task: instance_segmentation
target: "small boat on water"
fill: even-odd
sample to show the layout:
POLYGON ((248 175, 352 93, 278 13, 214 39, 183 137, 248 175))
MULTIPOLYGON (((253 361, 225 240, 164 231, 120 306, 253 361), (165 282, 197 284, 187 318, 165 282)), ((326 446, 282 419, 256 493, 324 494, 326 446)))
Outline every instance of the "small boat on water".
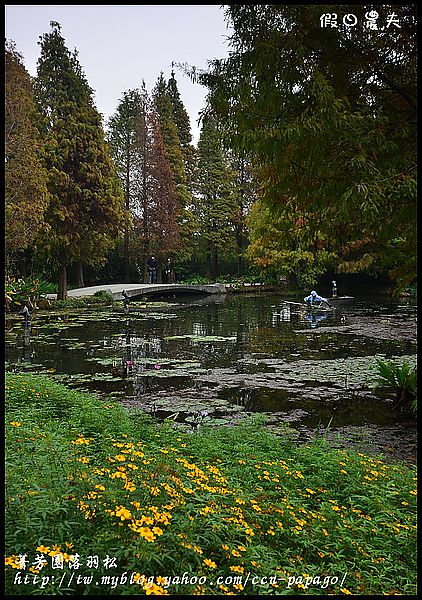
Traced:
MULTIPOLYGON (((352 296, 335 296, 337 297, 332 297, 326 298, 330 306, 333 307, 344 305, 352 303, 356 298, 352 296)), ((305 302, 296 302, 284 300, 283 303, 285 304, 294 305, 316 309, 328 309, 328 307, 322 303, 316 303, 312 306, 305 302)))

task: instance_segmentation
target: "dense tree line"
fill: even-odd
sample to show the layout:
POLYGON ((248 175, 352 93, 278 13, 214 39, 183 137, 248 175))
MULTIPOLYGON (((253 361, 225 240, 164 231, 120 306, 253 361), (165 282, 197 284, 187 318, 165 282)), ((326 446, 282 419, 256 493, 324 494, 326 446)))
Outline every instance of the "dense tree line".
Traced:
POLYGON ((200 137, 196 148, 192 143, 190 120, 179 93, 173 65, 169 80, 161 72, 150 94, 142 81, 138 89, 124 91, 113 116, 103 125, 76 51, 70 54, 58 23, 51 22, 51 31, 41 37, 37 76, 31 79, 12 41, 6 44, 6 187, 6 271, 20 275, 25 264, 51 278, 56 271, 60 297, 67 297, 67 272, 71 266, 74 284, 84 285, 83 267, 90 283, 145 280, 147 256, 154 254, 163 265, 170 256, 175 261, 180 275, 199 274, 215 279, 223 273, 240 274, 253 265, 263 273, 285 275, 300 285, 313 285, 325 273, 351 273, 388 274, 399 290, 416 281, 416 19, 414 6, 227 5, 224 12, 233 29, 229 58, 211 61, 206 71, 184 66, 184 71, 208 90, 207 102, 202 113, 200 137), (341 19, 355 13, 359 26, 347 28, 341 19), (323 26, 324 13, 338 18, 338 26, 323 26), (376 13, 380 29, 368 28, 368 16, 376 13))
POLYGON ((228 5, 224 12, 233 29, 230 57, 213 61, 207 72, 191 71, 191 76, 209 88, 209 105, 223 124, 227 143, 233 148, 247 152, 256 167, 255 174, 259 183, 259 197, 250 218, 252 242, 248 253, 257 263, 271 265, 279 271, 311 283, 327 270, 343 273, 388 273, 399 289, 414 281, 416 276, 416 5, 228 5), (351 14, 356 26, 346 26, 351 14), (325 26, 325 15, 330 18, 325 26))
MULTIPOLYGON (((57 273, 59 298, 66 298, 69 266, 77 286, 85 285, 83 267, 90 283, 111 278, 117 281, 138 281, 146 278, 146 259, 154 253, 163 265, 169 256, 182 268, 194 259, 203 269, 203 275, 219 276, 219 257, 222 253, 236 261, 236 217, 234 176, 229 167, 218 129, 204 121, 198 149, 193 146, 189 118, 180 96, 173 69, 167 82, 161 72, 152 93, 148 94, 143 82, 138 89, 124 91, 115 112, 104 126, 93 101, 93 94, 79 61, 77 52, 69 53, 59 23, 51 22, 51 31, 40 38, 41 51, 35 78, 31 78, 24 67, 23 60, 10 41, 6 48, 6 149, 6 209, 7 231, 6 249, 9 273, 21 274, 24 259, 29 259, 48 278, 57 273)), ((244 246, 238 244, 237 249, 243 254, 244 246)))

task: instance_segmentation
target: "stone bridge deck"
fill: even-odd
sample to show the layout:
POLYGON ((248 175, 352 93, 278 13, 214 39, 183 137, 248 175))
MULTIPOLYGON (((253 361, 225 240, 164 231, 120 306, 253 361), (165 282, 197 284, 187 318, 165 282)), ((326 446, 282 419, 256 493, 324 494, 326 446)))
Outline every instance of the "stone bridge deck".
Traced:
POLYGON ((104 291, 112 295, 114 300, 123 300, 122 291, 125 289, 129 297, 134 299, 139 297, 151 295, 162 295, 198 294, 202 295, 215 294, 222 294, 226 293, 226 286, 223 284, 218 284, 200 285, 169 284, 108 284, 68 290, 68 297, 73 297, 90 296, 99 291, 104 291))

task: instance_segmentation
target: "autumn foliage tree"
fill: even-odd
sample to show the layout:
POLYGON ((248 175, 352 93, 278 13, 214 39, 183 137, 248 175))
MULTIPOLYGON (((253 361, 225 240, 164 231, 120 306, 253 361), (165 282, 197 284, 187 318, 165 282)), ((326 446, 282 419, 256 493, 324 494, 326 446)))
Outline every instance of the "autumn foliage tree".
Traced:
POLYGON ((111 160, 101 121, 101 117, 93 103, 92 92, 80 66, 76 52, 71 54, 66 47, 57 22, 51 22, 51 33, 43 35, 40 42, 41 54, 38 64, 36 85, 37 99, 43 118, 39 128, 43 137, 45 163, 48 174, 48 189, 52 198, 45 216, 49 227, 37 241, 46 256, 55 260, 59 268, 59 300, 67 297, 67 266, 78 261, 91 265, 100 265, 104 263, 108 251, 115 243, 123 227, 124 217, 122 191, 111 160))
POLYGON ((47 176, 41 160, 42 149, 36 124, 37 115, 33 91, 33 82, 23 63, 23 59, 12 42, 8 42, 5 51, 5 237, 6 269, 11 270, 13 261, 19 253, 32 245, 39 232, 44 226, 44 216, 48 201, 48 195, 46 182, 47 176))
POLYGON ((130 215, 125 236, 127 247, 125 252, 126 260, 136 261, 146 278, 146 260, 151 253, 162 258, 176 250, 179 244, 179 230, 178 226, 179 206, 171 169, 165 151, 164 144, 155 109, 143 84, 142 89, 129 91, 124 94, 116 112, 108 122, 108 137, 112 153, 125 194, 127 208, 130 215))

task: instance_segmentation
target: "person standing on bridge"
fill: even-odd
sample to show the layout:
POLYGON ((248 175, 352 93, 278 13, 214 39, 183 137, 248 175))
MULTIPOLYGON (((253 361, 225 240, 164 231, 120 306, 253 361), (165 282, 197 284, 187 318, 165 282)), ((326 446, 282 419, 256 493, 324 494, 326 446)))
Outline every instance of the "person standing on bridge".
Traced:
POLYGON ((166 282, 170 284, 174 284, 176 280, 175 275, 174 267, 173 264, 173 260, 170 258, 168 258, 166 268, 166 282))
POLYGON ((157 283, 157 275, 158 263, 157 259, 153 256, 150 256, 147 261, 148 277, 148 282, 151 284, 157 283))

